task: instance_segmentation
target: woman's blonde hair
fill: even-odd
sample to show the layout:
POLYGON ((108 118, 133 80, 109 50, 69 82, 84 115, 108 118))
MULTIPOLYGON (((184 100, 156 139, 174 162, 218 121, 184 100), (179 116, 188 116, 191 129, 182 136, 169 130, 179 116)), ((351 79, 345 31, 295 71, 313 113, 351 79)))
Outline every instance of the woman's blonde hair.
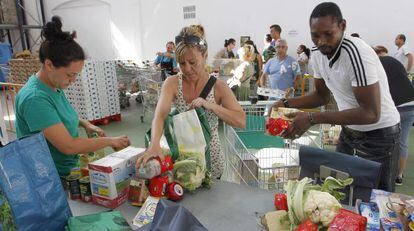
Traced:
POLYGON ((176 38, 176 58, 178 63, 182 62, 182 57, 184 53, 188 48, 195 47, 204 55, 207 51, 207 43, 205 40, 205 34, 203 26, 199 25, 191 25, 187 27, 184 27, 176 38), (197 43, 185 42, 185 38, 189 36, 198 38, 199 42, 197 43), (177 38, 184 38, 184 41, 178 42, 177 43, 177 38))
POLYGON ((250 61, 252 60, 255 53, 254 52, 254 47, 252 45, 246 44, 243 47, 239 48, 237 53, 242 61, 250 61))

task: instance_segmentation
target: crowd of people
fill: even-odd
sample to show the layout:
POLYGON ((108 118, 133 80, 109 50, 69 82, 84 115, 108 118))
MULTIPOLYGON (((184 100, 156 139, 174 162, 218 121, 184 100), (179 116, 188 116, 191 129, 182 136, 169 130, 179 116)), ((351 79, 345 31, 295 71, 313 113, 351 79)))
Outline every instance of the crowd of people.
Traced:
MULTIPOLYGON (((258 51, 253 41, 248 41, 235 52, 236 41, 232 38, 225 40, 224 47, 215 57, 220 58, 238 58, 242 63, 232 72, 241 84, 233 93, 225 81, 217 80, 206 98, 198 97, 211 77, 206 68, 208 49, 204 28, 199 25, 185 26, 172 42, 166 43, 166 52, 158 52, 155 64, 166 70, 170 76, 164 82, 152 124, 151 144, 145 154, 138 160, 137 165, 144 163, 152 157, 161 156, 160 140, 163 130, 164 120, 173 106, 180 111, 201 107, 205 108, 213 139, 209 142, 212 164, 212 176, 217 179, 222 175, 224 166, 224 155, 221 148, 218 133, 218 119, 232 126, 240 128, 245 128, 245 114, 236 99, 246 100, 251 83, 286 91, 291 88, 297 88, 304 74, 311 72, 314 79, 314 89, 306 95, 298 97, 278 100, 272 107, 313 108, 327 104, 332 94, 336 101, 339 110, 335 112, 301 112, 289 114, 293 122, 283 137, 289 139, 297 139, 314 124, 336 124, 342 127, 337 151, 383 163, 380 188, 390 191, 395 191, 395 183, 401 184, 408 151, 407 147, 409 130, 414 121, 414 90, 408 82, 407 74, 413 65, 412 55, 405 45, 406 37, 401 34, 395 40, 398 50, 394 58, 386 55, 387 49, 381 45, 374 49, 360 38, 349 36, 345 33, 347 25, 338 6, 334 3, 324 2, 316 6, 311 13, 309 23, 313 44, 312 52, 303 44, 297 48, 297 57, 288 56, 288 40, 281 38, 282 28, 277 24, 270 26, 270 33, 264 37, 266 45, 262 53, 258 51)), ((128 146, 130 142, 126 136, 106 137, 104 131, 86 121, 80 119, 66 98, 62 90, 73 84, 77 76, 82 70, 85 57, 84 51, 69 33, 62 31, 62 24, 59 18, 55 18, 42 29, 43 40, 39 53, 42 66, 38 73, 32 76, 18 94, 16 100, 16 131, 19 138, 43 130, 59 174, 63 177, 68 175, 71 168, 76 167, 79 153, 87 153, 106 147, 121 149, 128 146), (91 139, 79 137, 77 126, 84 127, 88 133, 97 132, 102 138, 91 139)))
MULTIPOLYGON (((380 187, 392 191, 394 190, 394 183, 401 185, 408 154, 408 141, 409 131, 414 121, 414 89, 408 77, 413 65, 413 58, 412 54, 405 44, 406 38, 404 34, 397 35, 395 41, 397 52, 392 56, 388 56, 385 46, 371 46, 361 39, 359 33, 345 34, 346 23, 338 6, 334 3, 322 3, 313 10, 310 20, 311 36, 315 46, 311 50, 302 44, 296 49, 297 57, 288 56, 288 41, 282 37, 282 27, 276 24, 269 26, 269 34, 265 35, 263 53, 258 51, 253 41, 249 40, 241 44, 237 52, 233 52, 236 46, 236 40, 232 38, 225 40, 224 47, 214 57, 218 59, 227 59, 236 58, 240 59, 240 65, 232 72, 238 86, 233 91, 237 100, 242 101, 248 100, 252 85, 276 89, 287 92, 296 92, 301 85, 304 75, 309 74, 313 77, 313 88, 308 89, 308 94, 298 97, 279 101, 276 106, 303 108, 312 108, 327 104, 332 94, 338 106, 338 112, 294 114, 293 127, 283 135, 287 138, 296 138, 300 136, 312 125, 316 123, 325 123, 343 125, 336 151, 356 155, 380 162, 384 165, 380 187)), ((268 100, 277 100, 271 96, 268 100)), ((232 88, 236 82, 231 81, 232 88)))

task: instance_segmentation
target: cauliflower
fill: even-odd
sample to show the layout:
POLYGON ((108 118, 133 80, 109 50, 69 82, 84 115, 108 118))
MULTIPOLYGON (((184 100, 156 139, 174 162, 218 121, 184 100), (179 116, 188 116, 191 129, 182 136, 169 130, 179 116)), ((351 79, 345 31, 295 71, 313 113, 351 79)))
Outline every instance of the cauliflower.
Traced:
POLYGON ((334 218, 339 212, 341 205, 337 200, 337 199, 330 194, 329 193, 315 190, 310 190, 308 193, 306 198, 304 202, 304 212, 306 216, 310 218, 312 222, 316 224, 321 222, 324 227, 328 227, 334 218))
POLYGON ((182 152, 176 162, 174 163, 174 167, 173 172, 175 181, 176 181, 182 185, 184 189, 188 190, 189 192, 193 192, 202 185, 206 186, 208 189, 211 183, 211 180, 209 176, 209 172, 206 169, 206 162, 203 154, 198 153, 182 152))

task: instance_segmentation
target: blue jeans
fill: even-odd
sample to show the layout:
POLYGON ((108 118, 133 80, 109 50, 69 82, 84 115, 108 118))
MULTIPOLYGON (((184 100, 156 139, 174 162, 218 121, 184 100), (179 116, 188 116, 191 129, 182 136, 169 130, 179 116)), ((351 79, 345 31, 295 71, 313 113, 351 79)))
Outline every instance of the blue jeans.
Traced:
POLYGON ((374 161, 381 163, 381 174, 378 188, 386 191, 395 192, 395 179, 397 175, 398 168, 399 144, 401 129, 400 125, 398 124, 388 128, 378 129, 373 131, 363 132, 354 132, 348 128, 343 127, 339 139, 336 149, 337 152, 353 155, 356 155, 362 158, 374 161), (395 129, 388 129, 393 128, 395 129))
POLYGON ((401 128, 400 147, 400 151, 399 153, 401 157, 406 157, 408 154, 408 143, 409 133, 412 126, 414 122, 414 106, 408 106, 410 107, 405 107, 397 108, 400 114, 401 124, 401 128))

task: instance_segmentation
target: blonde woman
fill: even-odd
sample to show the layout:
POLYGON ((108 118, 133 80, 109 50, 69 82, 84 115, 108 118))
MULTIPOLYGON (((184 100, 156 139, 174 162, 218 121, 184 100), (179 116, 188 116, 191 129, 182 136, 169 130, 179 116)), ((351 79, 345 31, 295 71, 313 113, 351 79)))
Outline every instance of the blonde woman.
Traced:
POLYGON ((191 25, 193 26, 184 27, 176 38, 176 57, 180 67, 181 72, 174 76, 167 78, 162 87, 160 98, 157 105, 152 123, 152 141, 144 156, 137 160, 137 167, 146 162, 151 158, 162 155, 161 152, 160 141, 162 134, 164 125, 164 121, 173 106, 180 112, 184 112, 192 108, 204 107, 207 112, 207 119, 210 126, 212 137, 209 145, 212 165, 212 176, 214 179, 218 178, 222 175, 224 167, 224 156, 220 145, 218 131, 218 119, 222 120, 229 125, 240 128, 245 128, 245 114, 229 87, 222 80, 217 80, 212 90, 205 99, 198 97, 209 79, 209 75, 205 68, 207 57, 207 43, 205 39, 203 26, 197 25, 191 25))
POLYGON ((245 101, 249 100, 250 86, 250 81, 254 74, 254 66, 252 62, 252 61, 255 57, 254 48, 252 45, 245 44, 244 46, 238 49, 238 53, 240 61, 242 62, 233 72, 233 78, 238 80, 240 83, 239 82, 239 86, 235 91, 235 93, 237 100, 241 101, 245 101))

